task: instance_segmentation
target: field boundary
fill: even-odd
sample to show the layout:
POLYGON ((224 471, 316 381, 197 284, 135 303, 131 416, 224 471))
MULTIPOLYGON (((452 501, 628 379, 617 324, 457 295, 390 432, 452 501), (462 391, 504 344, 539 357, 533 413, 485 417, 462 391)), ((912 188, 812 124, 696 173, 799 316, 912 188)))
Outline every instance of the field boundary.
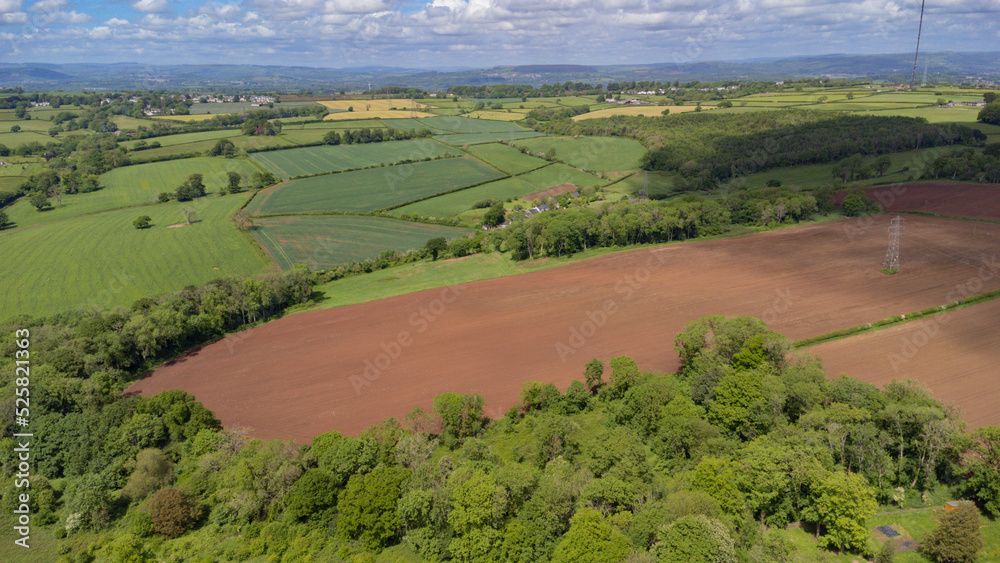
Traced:
POLYGON ((957 300, 947 304, 934 306, 915 312, 891 317, 877 321, 793 342, 792 346, 796 349, 807 348, 824 343, 842 339, 857 335, 876 331, 893 326, 907 323, 940 314, 949 311, 967 307, 986 302, 1000 297, 1000 289, 957 300))

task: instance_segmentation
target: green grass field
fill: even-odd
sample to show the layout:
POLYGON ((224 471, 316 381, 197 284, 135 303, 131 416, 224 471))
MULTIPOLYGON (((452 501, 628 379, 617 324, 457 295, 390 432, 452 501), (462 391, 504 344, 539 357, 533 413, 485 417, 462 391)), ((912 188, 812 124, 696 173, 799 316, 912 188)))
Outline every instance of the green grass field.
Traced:
POLYGON ((415 223, 376 217, 338 216, 316 216, 310 217, 297 216, 293 217, 272 217, 259 220, 253 234, 256 239, 281 268, 288 269, 295 264, 304 264, 313 269, 322 269, 375 257, 384 250, 391 249, 401 251, 423 247, 427 240, 438 237, 452 239, 469 232, 468 230, 415 223))
POLYGON ((0 144, 4 145, 12 149, 16 148, 34 141, 44 145, 50 142, 59 142, 46 134, 26 130, 15 133, 11 133, 9 128, 2 128, 0 131, 0 144))
MULTIPOLYGON (((328 120, 317 122, 302 124, 301 128, 310 129, 358 129, 365 128, 374 129, 378 128, 380 129, 385 127, 381 120, 375 119, 360 119, 362 120, 344 121, 339 120, 335 121, 328 120)), ((298 126, 293 126, 288 129, 294 129, 298 126)))
POLYGON ((266 268, 265 261, 228 219, 245 199, 246 195, 202 198, 191 202, 175 202, 136 209, 122 209, 33 227, 0 231, 0 287, 6 288, 0 299, 0 308, 6 317, 18 314, 43 315, 92 306, 106 308, 130 305, 134 300, 180 289, 187 285, 200 286, 212 279, 226 275, 258 273, 266 268), (184 222, 183 207, 192 207, 199 219, 190 225, 179 228, 166 227, 184 222), (153 227, 136 231, 131 222, 140 215, 151 216, 153 227))
MULTIPOLYGON (((114 209, 151 204, 160 192, 172 192, 193 173, 201 173, 210 198, 228 183, 227 172, 232 171, 248 175, 259 169, 245 158, 231 159, 200 157, 199 158, 135 165, 115 169, 101 176, 102 189, 93 193, 63 195, 63 205, 59 208, 57 201, 50 198, 53 208, 40 213, 26 200, 19 201, 7 209, 10 219, 18 228, 49 223, 114 209)), ((148 208, 144 208, 141 214, 148 214, 148 208)))
POLYGON ((456 153, 454 149, 431 139, 414 139, 414 140, 335 146, 326 145, 257 153, 253 154, 251 158, 279 177, 284 178, 350 169, 389 163, 405 160, 417 160, 442 156, 449 152, 456 153))
POLYGON ((457 116, 436 116, 438 117, 420 118, 419 121, 423 124, 434 128, 453 133, 487 133, 528 131, 525 128, 513 123, 481 119, 473 119, 457 116))
POLYGON ((251 212, 260 214, 313 213, 344 211, 364 213, 405 203, 500 177, 501 173, 468 157, 432 161, 319 176, 290 182, 258 195, 248 207, 251 212))
POLYGON ((519 198, 539 190, 535 186, 526 182, 518 177, 512 177, 499 180, 471 188, 421 201, 397 209, 392 212, 398 215, 405 213, 411 214, 415 213, 427 217, 448 217, 458 215, 470 210, 473 203, 481 200, 493 198, 505 200, 509 197, 519 198))
POLYGON ((425 129, 432 131, 434 133, 446 133, 448 132, 423 122, 425 120, 421 120, 410 118, 387 118, 380 120, 386 127, 391 127, 395 129, 410 130, 418 131, 425 129))
MULTIPOLYGON (((243 133, 238 129, 224 129, 216 131, 209 131, 171 135, 142 139, 148 144, 157 142, 163 147, 173 146, 178 145, 210 140, 216 141, 219 139, 239 136, 243 133)), ((138 140, 119 143, 119 145, 129 149, 134 148, 137 143, 142 142, 138 140)))
POLYGON ((637 169, 641 167, 641 161, 646 151, 639 142, 629 139, 606 137, 547 137, 518 141, 516 145, 526 147, 533 153, 544 153, 550 149, 555 149, 556 158, 577 168, 595 171, 616 171, 637 169))
POLYGON ((531 131, 516 131, 510 132, 474 133, 458 134, 435 135, 434 138, 454 146, 459 147, 466 145, 472 145, 490 143, 494 143, 501 140, 508 141, 545 136, 543 133, 531 131))
MULTIPOLYGON (((836 163, 821 164, 784 167, 745 176, 746 184, 753 187, 762 187, 769 179, 776 179, 786 186, 793 186, 801 188, 814 188, 834 182, 832 170, 836 163)), ((906 181, 909 177, 918 178, 924 166, 940 154, 956 150, 951 147, 935 148, 889 154, 892 163, 886 176, 876 178, 871 178, 862 182, 868 184, 897 182, 906 181), (909 169, 904 172, 904 167, 909 169)))
POLYGON ((557 163, 517 177, 534 186, 540 191, 566 183, 574 184, 579 187, 601 186, 607 183, 599 178, 561 163, 557 163))
MULTIPOLYGON (((236 113, 252 111, 264 109, 269 109, 266 105, 263 107, 254 107, 251 102, 208 102, 206 103, 195 103, 190 108, 191 114, 215 114, 236 113)), ((316 105, 316 102, 280 102, 274 104, 274 109, 287 108, 316 105)))
POLYGON ((517 175, 546 165, 547 161, 524 154, 515 148, 499 143, 489 143, 470 147, 469 152, 476 157, 508 174, 517 175))
MULTIPOLYGON (((651 170, 648 174, 648 194, 651 199, 667 199, 688 193, 674 186, 674 174, 651 170)), ((638 196, 646 184, 646 178, 641 171, 605 189, 624 194, 628 196, 638 196)))

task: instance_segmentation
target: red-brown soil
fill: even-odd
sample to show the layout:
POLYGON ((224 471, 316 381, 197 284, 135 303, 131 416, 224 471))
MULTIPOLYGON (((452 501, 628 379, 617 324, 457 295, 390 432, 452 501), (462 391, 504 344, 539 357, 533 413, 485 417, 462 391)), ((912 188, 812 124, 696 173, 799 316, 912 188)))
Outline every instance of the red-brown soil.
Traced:
POLYGON ((1000 299, 885 329, 815 346, 810 351, 822 356, 828 375, 847 374, 881 386, 894 380, 915 379, 931 390, 937 399, 955 403, 963 407, 963 419, 973 427, 1000 425, 1000 340, 1000 332, 997 328, 997 321, 1000 317, 1000 299))
POLYGON ((551 196, 562 195, 560 194, 577 191, 579 188, 572 184, 566 183, 524 196, 524 199, 528 201, 533 201, 537 199, 544 199, 551 196))
MULTIPOLYGON (((369 303, 293 315, 214 343, 159 369, 129 389, 147 395, 178 387, 194 394, 228 426, 251 426, 258 437, 288 437, 303 441, 333 429, 352 435, 389 416, 401 417, 418 404, 429 410, 434 396, 444 392, 479 393, 486 399, 488 414, 496 418, 517 401, 521 384, 531 380, 553 382, 564 390, 591 359, 630 354, 645 371, 674 371, 678 366, 672 340, 687 322, 709 314, 752 315, 765 319, 772 328, 796 340, 945 303, 980 270, 980 257, 998 250, 999 233, 970 233, 982 223, 918 216, 908 217, 901 247, 901 273, 889 277, 878 272, 886 250, 889 215, 797 227, 742 238, 669 245, 614 254, 540 272, 425 291, 369 303)), ((1000 274, 983 282, 979 292, 1000 288, 1000 274)))
POLYGON ((890 211, 910 211, 927 212, 941 215, 1000 221, 1000 184, 974 184, 950 182, 920 182, 912 183, 873 187, 866 190, 868 194, 881 203, 883 207, 890 211))

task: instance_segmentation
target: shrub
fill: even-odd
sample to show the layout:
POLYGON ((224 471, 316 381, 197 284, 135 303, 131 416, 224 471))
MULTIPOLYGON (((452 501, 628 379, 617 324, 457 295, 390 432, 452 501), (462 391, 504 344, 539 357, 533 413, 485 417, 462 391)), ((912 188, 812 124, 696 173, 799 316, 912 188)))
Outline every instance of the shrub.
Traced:
POLYGON ((202 512, 200 505, 183 490, 173 487, 167 487, 155 493, 150 499, 148 503, 154 530, 165 537, 170 538, 178 537, 188 530, 193 529, 200 517, 202 512))

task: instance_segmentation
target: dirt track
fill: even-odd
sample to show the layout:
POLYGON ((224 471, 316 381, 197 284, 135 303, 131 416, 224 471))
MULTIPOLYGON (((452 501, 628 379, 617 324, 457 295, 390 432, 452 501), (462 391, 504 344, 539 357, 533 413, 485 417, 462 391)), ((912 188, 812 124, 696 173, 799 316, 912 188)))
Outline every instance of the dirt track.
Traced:
MULTIPOLYGON (((147 395, 175 387, 189 390, 228 425, 252 427, 258 437, 288 437, 304 441, 330 429, 353 434, 389 416, 401 417, 417 404, 429 409, 434 396, 444 392, 481 393, 491 416, 499 416, 516 401, 522 383, 531 380, 551 381, 562 389, 581 376, 586 361, 623 354, 634 356, 645 371, 672 371, 678 366, 672 340, 687 322, 708 314, 747 314, 764 318, 775 329, 797 340, 943 303, 956 287, 977 275, 980 257, 999 248, 997 235, 970 236, 974 222, 909 216, 901 251, 902 273, 888 277, 878 271, 886 250, 888 216, 797 227, 738 239, 695 242, 619 253, 545 271, 405 295, 376 302, 294 315, 207 346, 158 370, 129 389, 147 395)), ((982 291, 1000 288, 1000 275, 983 282, 982 291)))
POLYGON ((963 408, 963 419, 973 427, 1000 425, 1000 333, 996 326, 1000 313, 1000 299, 882 330, 816 346, 809 350, 823 357, 829 375, 838 375, 844 373, 861 378, 880 387, 894 380, 916 379, 931 390, 937 399, 957 403, 963 408))

